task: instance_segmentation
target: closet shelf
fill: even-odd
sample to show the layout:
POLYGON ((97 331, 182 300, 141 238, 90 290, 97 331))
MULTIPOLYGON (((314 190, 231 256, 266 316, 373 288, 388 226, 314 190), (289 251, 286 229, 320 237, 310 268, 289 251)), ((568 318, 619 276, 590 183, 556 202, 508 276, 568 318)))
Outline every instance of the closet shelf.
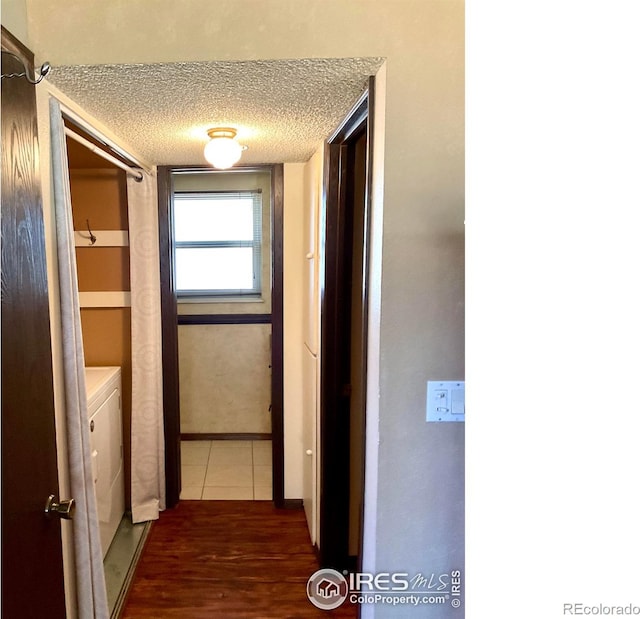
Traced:
POLYGON ((129 240, 128 231, 120 230, 91 230, 96 240, 92 245, 88 230, 74 230, 75 247, 129 247, 129 240))
POLYGON ((80 308, 114 308, 131 307, 131 291, 92 291, 90 292, 79 292, 80 308))

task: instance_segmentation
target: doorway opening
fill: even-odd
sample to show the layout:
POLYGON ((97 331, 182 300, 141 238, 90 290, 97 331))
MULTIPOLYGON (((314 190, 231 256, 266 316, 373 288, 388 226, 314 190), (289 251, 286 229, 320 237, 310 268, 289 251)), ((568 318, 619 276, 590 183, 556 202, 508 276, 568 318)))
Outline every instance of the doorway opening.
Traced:
POLYGON ((321 447, 320 558, 323 566, 341 570, 357 570, 361 567, 363 507, 367 365, 367 333, 369 226, 369 210, 371 169, 373 81, 371 77, 368 88, 327 143, 325 166, 325 276, 322 297, 321 447))
POLYGON ((283 369, 282 346, 282 164, 217 171, 207 167, 159 167, 158 172, 165 423, 165 465, 167 485, 167 507, 174 507, 181 498, 273 500, 278 507, 284 504, 283 369), (226 225, 238 215, 238 229, 222 233, 222 226, 208 220, 217 210, 226 225), (193 276, 196 269, 204 274, 203 281, 193 276), (217 278, 223 268, 226 278, 217 278))

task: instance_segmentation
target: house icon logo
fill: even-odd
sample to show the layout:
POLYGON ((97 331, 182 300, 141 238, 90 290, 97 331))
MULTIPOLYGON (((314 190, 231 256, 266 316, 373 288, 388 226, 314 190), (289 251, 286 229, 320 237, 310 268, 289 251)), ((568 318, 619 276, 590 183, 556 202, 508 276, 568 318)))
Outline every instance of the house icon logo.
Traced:
POLYGON ((307 583, 307 595, 312 604, 323 610, 331 610, 340 606, 346 600, 348 593, 348 585, 344 576, 335 570, 331 569, 320 569, 313 574, 309 579, 307 583))

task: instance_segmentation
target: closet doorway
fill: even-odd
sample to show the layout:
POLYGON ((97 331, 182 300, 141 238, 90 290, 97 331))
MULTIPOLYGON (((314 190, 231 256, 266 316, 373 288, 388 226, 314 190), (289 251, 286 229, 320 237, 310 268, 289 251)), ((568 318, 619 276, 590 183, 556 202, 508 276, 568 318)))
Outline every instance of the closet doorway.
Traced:
POLYGON ((327 142, 325 165, 325 275, 322 294, 321 386, 320 525, 320 561, 322 566, 340 570, 361 571, 364 507, 367 366, 371 180, 372 170, 374 78, 370 78, 367 90, 327 142))
POLYGON ((217 171, 209 167, 159 167, 158 176, 163 353, 167 497, 167 507, 173 507, 182 499, 208 499, 273 500, 278 507, 284 504, 282 284, 282 164, 217 171))
POLYGON ((63 112, 70 201, 66 204, 73 223, 73 244, 75 248, 75 288, 78 298, 88 416, 92 479, 95 490, 98 524, 109 613, 111 617, 117 617, 124 602, 127 589, 150 528, 150 522, 136 521, 132 515, 133 503, 140 504, 132 494, 132 424, 135 405, 132 398, 135 357, 132 336, 132 279, 129 218, 130 196, 127 183, 127 172, 134 178, 142 174, 112 154, 113 150, 63 112))

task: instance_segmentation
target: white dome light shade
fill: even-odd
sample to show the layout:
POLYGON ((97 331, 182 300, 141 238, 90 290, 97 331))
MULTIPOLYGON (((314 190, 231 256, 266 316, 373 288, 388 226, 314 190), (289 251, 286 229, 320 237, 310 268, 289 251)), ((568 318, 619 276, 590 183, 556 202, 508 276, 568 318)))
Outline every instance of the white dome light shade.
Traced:
POLYGON ((243 147, 235 141, 236 130, 229 128, 209 129, 208 134, 211 139, 205 146, 204 151, 204 158, 217 169, 227 169, 231 167, 240 159, 243 147))

